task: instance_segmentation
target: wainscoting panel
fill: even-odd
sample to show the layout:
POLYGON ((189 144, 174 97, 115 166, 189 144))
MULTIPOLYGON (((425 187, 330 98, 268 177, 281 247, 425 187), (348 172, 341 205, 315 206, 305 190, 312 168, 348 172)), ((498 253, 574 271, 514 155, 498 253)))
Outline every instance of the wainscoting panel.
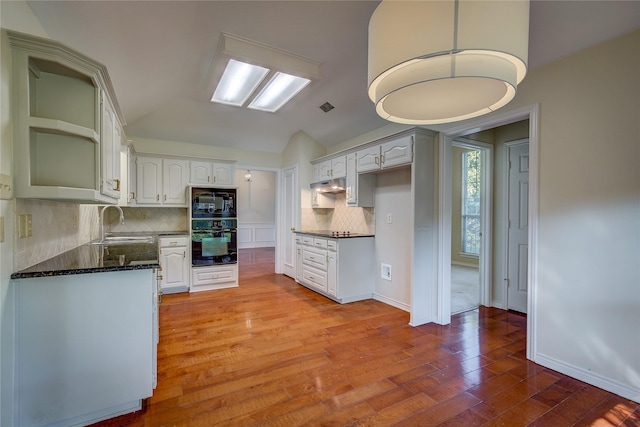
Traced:
POLYGON ((237 243, 239 249, 246 248, 275 247, 276 234, 275 231, 275 223, 239 223, 237 230, 237 243))

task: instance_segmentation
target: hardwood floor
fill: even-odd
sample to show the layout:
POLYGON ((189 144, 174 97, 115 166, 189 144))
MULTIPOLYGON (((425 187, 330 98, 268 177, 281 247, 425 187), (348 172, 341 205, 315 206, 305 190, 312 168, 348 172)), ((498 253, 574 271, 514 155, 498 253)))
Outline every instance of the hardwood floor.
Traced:
POLYGON ((640 409, 638 404, 534 364, 525 359, 526 317, 492 308, 482 308, 454 316, 449 326, 430 325, 408 327, 409 314, 374 300, 340 305, 302 287, 287 277, 273 274, 274 249, 253 249, 240 252, 240 288, 165 296, 160 311, 159 381, 157 389, 141 411, 96 424, 100 426, 344 426, 572 426, 640 426, 640 409))

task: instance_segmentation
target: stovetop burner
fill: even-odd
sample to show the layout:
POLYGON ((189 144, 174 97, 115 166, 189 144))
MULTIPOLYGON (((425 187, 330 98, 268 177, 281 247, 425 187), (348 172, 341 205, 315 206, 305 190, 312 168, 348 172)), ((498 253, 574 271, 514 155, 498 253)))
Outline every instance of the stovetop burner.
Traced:
POLYGON ((352 235, 350 231, 332 231, 331 234, 331 236, 336 237, 344 236, 344 237, 352 235))

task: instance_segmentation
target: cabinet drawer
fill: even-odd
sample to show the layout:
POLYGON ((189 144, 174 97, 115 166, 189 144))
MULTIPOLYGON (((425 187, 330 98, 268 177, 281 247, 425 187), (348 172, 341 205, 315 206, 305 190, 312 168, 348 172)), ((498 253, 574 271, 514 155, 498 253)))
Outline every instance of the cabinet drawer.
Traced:
POLYGON ((303 247, 303 263, 320 269, 326 271, 327 263, 327 255, 326 251, 322 250, 315 250, 312 248, 303 247))
POLYGON ((327 241, 326 239, 318 238, 314 238, 313 241, 313 246, 317 248, 327 249, 327 241))
POLYGON ((327 285, 327 277, 326 272, 319 271, 305 266, 303 269, 303 279, 304 283, 310 286, 317 288, 321 290, 326 291, 327 285))
POLYGON ((159 245, 161 248, 168 247, 178 247, 187 246, 189 241, 189 237, 185 236, 173 236, 171 237, 160 237, 159 241, 159 245))
POLYGON ((327 240, 327 249, 331 251, 337 251, 337 244, 338 242, 334 240, 327 240))
POLYGON ((295 240, 297 244, 301 244, 302 242, 302 237, 300 235, 296 235, 295 240))
POLYGON ((313 237, 305 235, 303 235, 302 238, 302 243, 306 245, 310 245, 313 246, 313 237))
POLYGON ((192 268, 192 286, 200 286, 210 284, 233 282, 236 280, 236 275, 237 269, 234 265, 233 267, 210 267, 192 268))

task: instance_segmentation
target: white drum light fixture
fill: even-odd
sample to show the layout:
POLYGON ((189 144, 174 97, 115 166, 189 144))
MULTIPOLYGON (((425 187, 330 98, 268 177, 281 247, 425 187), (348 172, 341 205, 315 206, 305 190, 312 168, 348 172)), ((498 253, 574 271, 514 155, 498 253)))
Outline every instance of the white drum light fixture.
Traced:
POLYGON ((529 0, 435 0, 383 0, 373 13, 369 25, 368 76, 369 96, 376 106, 376 112, 387 121, 408 124, 435 124, 453 122, 479 116, 497 110, 513 99, 518 85, 527 73, 529 20, 529 0))

